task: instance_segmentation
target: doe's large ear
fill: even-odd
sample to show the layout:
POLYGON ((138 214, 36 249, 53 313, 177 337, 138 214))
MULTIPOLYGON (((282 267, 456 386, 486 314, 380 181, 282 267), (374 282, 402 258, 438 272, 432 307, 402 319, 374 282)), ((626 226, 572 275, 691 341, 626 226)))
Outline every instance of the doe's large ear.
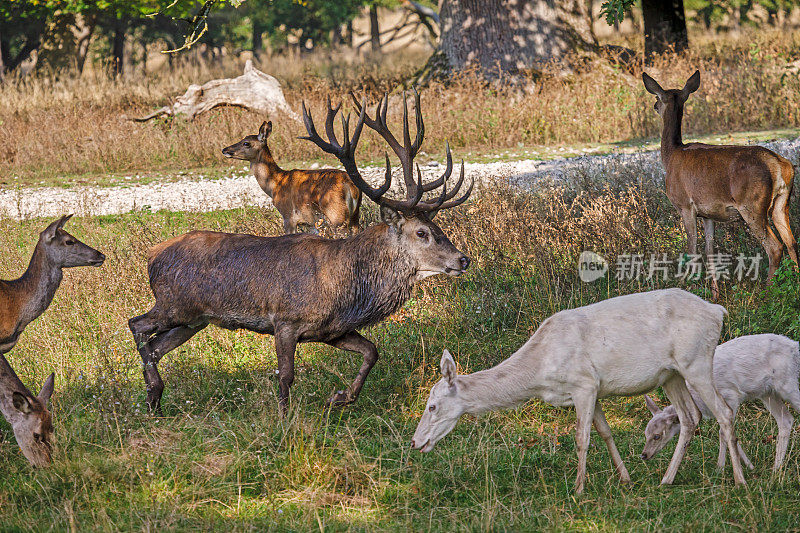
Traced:
POLYGON ((266 121, 268 122, 263 122, 259 129, 258 140, 262 143, 266 141, 270 134, 272 130, 272 125, 271 121, 266 121))
POLYGON ((396 228, 400 229, 405 221, 403 214, 391 207, 383 205, 380 208, 380 213, 382 221, 387 224, 396 228))
POLYGON ((57 230, 63 228, 64 224, 74 215, 70 214, 64 216, 57 220, 51 223, 42 233, 47 242, 51 242, 56 236, 57 230))
POLYGON ((12 403, 15 408, 20 412, 24 414, 30 414, 33 410, 32 406, 28 398, 24 394, 15 391, 12 395, 12 403))
POLYGON ((645 402, 648 409, 651 413, 654 416, 661 412, 661 410, 659 406, 652 400, 652 398, 647 395, 645 395, 645 402))
POLYGON ((697 69, 694 74, 688 79, 684 87, 681 92, 684 99, 689 97, 688 96, 692 93, 698 90, 700 83, 700 73, 697 69))
POLYGON ((54 373, 51 374, 46 380, 42 388, 37 397, 42 403, 46 406, 54 390, 54 373))
POLYGON ((645 72, 643 72, 642 77, 646 90, 652 94, 656 95, 660 98, 664 96, 665 91, 654 79, 645 72))
POLYGON ((440 364, 440 369, 443 376, 448 382, 450 386, 454 386, 457 375, 457 369, 456 364, 452 356, 448 350, 444 349, 440 364))

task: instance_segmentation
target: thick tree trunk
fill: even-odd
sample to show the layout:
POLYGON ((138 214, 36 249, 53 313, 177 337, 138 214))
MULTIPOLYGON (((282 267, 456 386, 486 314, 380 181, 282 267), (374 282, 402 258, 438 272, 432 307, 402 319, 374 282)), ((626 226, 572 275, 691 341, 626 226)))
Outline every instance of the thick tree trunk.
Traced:
POLYGON ((5 56, 3 40, 2 30, 0 27, 0 82, 2 82, 4 77, 5 71, 5 65, 4 56, 5 56))
POLYGON ((262 21, 254 18, 252 25, 252 50, 254 57, 263 52, 264 48, 263 41, 263 34, 266 28, 262 21))
POLYGON ((561 0, 557 2, 550 0, 443 0, 440 15, 442 28, 440 53, 451 71, 475 69, 490 79, 529 70, 543 70, 548 63, 561 61, 577 49, 591 48, 591 29, 587 26, 586 5, 585 0, 561 0))
POLYGON ((662 54, 668 51, 681 52, 688 48, 688 38, 683 0, 642 0, 642 8, 644 24, 645 50, 645 57, 650 58, 656 54, 662 54))
POLYGON ((114 33, 112 41, 112 51, 113 71, 115 76, 121 76, 124 72, 124 55, 125 51, 126 29, 127 23, 123 20, 118 19, 115 24, 114 33))
POLYGON ((76 43, 75 55, 76 67, 78 74, 82 73, 84 68, 91 40, 96 24, 96 17, 77 15, 73 27, 73 33, 76 43))
POLYGON ((381 49, 380 36, 380 32, 377 6, 373 4, 369 8, 370 33, 371 49, 373 53, 380 53, 381 49))

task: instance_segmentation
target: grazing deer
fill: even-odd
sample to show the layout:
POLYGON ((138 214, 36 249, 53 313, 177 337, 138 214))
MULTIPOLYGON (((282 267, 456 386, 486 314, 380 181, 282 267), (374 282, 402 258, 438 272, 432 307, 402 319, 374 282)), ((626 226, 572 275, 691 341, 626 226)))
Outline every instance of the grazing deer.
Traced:
POLYGON ((149 409, 158 411, 164 386, 156 366, 159 359, 210 324, 229 329, 243 329, 274 335, 279 375, 279 406, 285 415, 293 381, 296 344, 315 341, 362 354, 363 363, 349 389, 336 391, 327 402, 331 405, 343 405, 355 401, 379 355, 374 344, 356 332, 393 314, 410 296, 413 283, 440 272, 454 277, 465 272, 470 260, 454 246, 432 219, 437 211, 459 205, 469 197, 474 181, 464 195, 455 198, 464 180, 463 162, 459 180, 451 192, 445 186, 452 172, 452 158, 448 147, 446 168, 441 178, 429 183, 415 182, 412 164, 423 140, 424 130, 418 93, 416 97, 416 139, 410 142, 406 104, 402 146, 386 126, 387 96, 378 106, 375 119, 368 118, 364 104, 351 139, 347 120, 343 118, 344 142, 340 145, 333 131, 333 122, 339 109, 328 106, 326 127, 329 143, 320 138, 304 105, 304 119, 309 139, 342 162, 352 182, 381 208, 382 222, 348 238, 332 240, 307 233, 274 237, 195 231, 154 246, 149 253, 148 275, 156 303, 150 311, 128 321, 143 362, 149 409), (400 159, 407 192, 406 200, 383 198, 392 183, 388 159, 385 183, 375 190, 366 183, 357 169, 354 154, 362 128, 365 123, 383 137, 400 159), (442 192, 435 201, 422 201, 423 193, 442 186, 442 192))
POLYGON ((729 448, 736 484, 745 483, 737 452, 732 412, 711 384, 712 360, 726 311, 723 307, 709 303, 688 292, 672 288, 617 297, 587 306, 559 312, 545 320, 525 345, 495 367, 468 375, 458 375, 453 357, 445 349, 441 362, 442 379, 434 385, 411 443, 411 447, 427 453, 454 428, 463 413, 477 415, 488 411, 515 407, 535 397, 555 406, 574 406, 577 414, 576 436, 578 464, 575 492, 582 493, 586 477, 586 460, 592 423, 605 442, 614 467, 622 482, 630 482, 630 477, 615 444, 599 400, 606 397, 640 395, 661 385, 676 407, 681 427, 680 440, 661 484, 672 484, 700 416, 687 389, 689 383, 711 408, 717 417, 729 448))
POLYGON ((306 170, 283 170, 276 163, 267 144, 268 138, 272 130, 272 122, 263 122, 257 135, 249 135, 237 143, 222 149, 225 156, 250 162, 250 168, 260 187, 271 199, 284 220, 284 232, 295 233, 299 224, 306 224, 314 231, 318 213, 324 215, 331 227, 346 226, 350 234, 357 232, 359 227, 359 211, 361 200, 361 192, 353 183, 344 171, 332 169, 306 170))
MULTIPOLYGON (((735 418, 739 407, 745 401, 760 400, 774 418, 778 426, 778 435, 773 470, 779 470, 785 460, 794 420, 785 402, 789 403, 796 411, 800 412, 800 390, 797 385, 800 374, 800 350, 797 342, 783 336, 771 334, 738 337, 717 347, 715 351, 713 373, 715 387, 731 409, 735 418)), ((649 460, 666 445, 681 430, 675 407, 671 405, 662 410, 649 396, 645 396, 646 404, 653 416, 645 430, 646 441, 641 457, 649 460)), ((693 389, 688 386, 693 399, 704 417, 713 418, 713 413, 693 389)), ((720 446, 717 464, 718 468, 724 468, 726 460, 726 448, 720 430, 720 446)), ((755 468, 740 445, 738 451, 742 460, 749 469, 755 468)))
POLYGON ((53 391, 54 375, 50 374, 38 395, 34 396, 19 378, 3 354, 9 352, 15 345, 25 327, 43 313, 49 306, 62 279, 62 268, 82 266, 100 266, 105 258, 103 254, 79 241, 62 229, 70 214, 50 224, 41 234, 27 270, 19 279, 8 281, 0 280, 0 410, 13 429, 17 442, 26 458, 35 466, 47 466, 51 460, 52 417, 46 405, 53 391))
MULTIPOLYGON (((665 90, 645 72, 642 76, 646 90, 657 96, 655 109, 663 119, 661 155, 666 172, 666 194, 680 214, 687 233, 689 254, 696 254, 697 240, 697 216, 703 219, 707 256, 713 255, 714 222, 730 222, 738 213, 765 250, 769 261, 768 281, 772 278, 781 258, 785 244, 793 261, 798 264, 798 247, 790 227, 788 202, 792 191, 794 171, 790 161, 761 146, 721 146, 698 143, 683 144, 681 127, 684 105, 690 94, 700 87, 700 74, 697 70, 681 89, 665 90), (770 216, 784 244, 775 235, 768 224, 770 216)), ((719 296, 713 261, 709 261, 714 298, 719 296)))

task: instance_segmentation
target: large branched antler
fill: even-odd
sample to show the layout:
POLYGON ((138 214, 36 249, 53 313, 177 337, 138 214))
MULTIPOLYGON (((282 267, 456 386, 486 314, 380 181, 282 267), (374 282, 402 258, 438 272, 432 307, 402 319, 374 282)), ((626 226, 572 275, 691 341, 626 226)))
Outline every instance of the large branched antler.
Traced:
POLYGON ((447 191, 447 181, 453 172, 452 155, 448 144, 446 148, 446 168, 441 177, 429 183, 423 183, 421 172, 417 164, 417 175, 415 180, 413 164, 424 138, 424 124, 422 119, 419 93, 414 89, 415 99, 416 127, 415 141, 411 142, 408 120, 408 107, 404 92, 403 97, 404 110, 403 119, 403 146, 388 129, 386 118, 388 109, 388 95, 383 96, 376 109, 375 119, 369 117, 366 111, 366 101, 359 103, 354 94, 352 97, 359 115, 352 138, 349 135, 349 114, 342 117, 343 144, 339 143, 335 133, 333 123, 342 104, 332 107, 328 98, 325 126, 327 142, 323 140, 317 132, 312 119, 304 104, 302 105, 303 117, 308 136, 302 138, 313 142, 324 151, 336 156, 340 160, 353 183, 366 195, 376 203, 404 212, 432 212, 456 206, 464 202, 470 195, 474 185, 474 179, 465 194, 454 200, 464 182, 464 165, 462 160, 459 180, 452 191, 447 191), (406 189, 406 200, 401 200, 382 198, 391 186, 391 167, 387 152, 386 157, 386 170, 384 182, 379 188, 373 188, 367 184, 358 170, 355 160, 355 151, 364 123, 386 141, 400 160, 406 189), (421 202, 423 194, 440 187, 442 191, 434 202, 421 202))

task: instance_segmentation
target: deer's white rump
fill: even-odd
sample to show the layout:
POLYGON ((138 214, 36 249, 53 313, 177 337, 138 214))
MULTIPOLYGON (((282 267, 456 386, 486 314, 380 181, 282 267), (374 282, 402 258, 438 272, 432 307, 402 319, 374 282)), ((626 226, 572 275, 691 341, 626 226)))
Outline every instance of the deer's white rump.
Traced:
POLYGON ((730 452, 735 482, 744 483, 733 428, 733 414, 712 385, 712 362, 726 310, 681 289, 667 289, 617 297, 583 307, 559 312, 545 320, 529 340, 509 358, 493 368, 468 375, 457 375, 454 359, 445 351, 441 364, 443 378, 434 385, 411 445, 426 453, 454 427, 460 416, 513 407, 535 397, 556 406, 575 406, 577 416, 576 437, 579 462, 575 490, 582 493, 586 474, 586 459, 592 422, 607 445, 615 468, 622 481, 627 482, 630 478, 616 447, 598 400, 606 397, 641 395, 661 385, 677 409, 682 429, 677 447, 661 484, 671 484, 701 416, 686 387, 687 381, 719 419, 730 452))

